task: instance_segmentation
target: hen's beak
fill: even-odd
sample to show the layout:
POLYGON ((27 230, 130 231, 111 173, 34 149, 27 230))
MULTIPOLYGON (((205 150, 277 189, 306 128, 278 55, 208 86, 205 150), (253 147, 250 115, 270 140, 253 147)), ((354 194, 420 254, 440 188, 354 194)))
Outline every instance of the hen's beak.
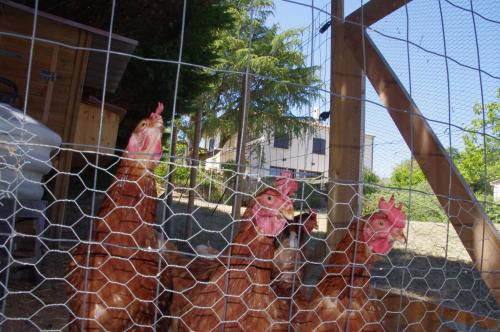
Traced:
POLYGON ((294 218, 294 212, 293 205, 289 204, 285 204, 280 210, 280 214, 286 219, 289 220, 293 220, 294 218))
POLYGON ((404 233, 404 229, 400 228, 397 228, 392 231, 392 237, 394 240, 404 244, 405 242, 406 244, 407 240, 404 233))

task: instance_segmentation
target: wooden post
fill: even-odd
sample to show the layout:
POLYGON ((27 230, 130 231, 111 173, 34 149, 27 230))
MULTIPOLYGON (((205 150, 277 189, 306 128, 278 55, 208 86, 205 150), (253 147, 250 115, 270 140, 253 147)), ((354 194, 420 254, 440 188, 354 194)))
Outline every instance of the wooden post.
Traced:
POLYGON ((371 0, 353 12, 344 20, 348 23, 361 24, 366 27, 371 25, 377 22, 403 6, 412 1, 410 0, 371 0))
POLYGON ((363 121, 364 105, 363 100, 365 92, 364 81, 364 75, 361 67, 356 61, 344 43, 344 21, 340 19, 344 17, 344 0, 332 1, 332 13, 336 17, 333 21, 332 46, 331 54, 333 59, 331 68, 330 127, 329 168, 329 179, 331 183, 330 187, 328 205, 328 231, 329 235, 327 240, 330 250, 334 250, 340 239, 344 236, 346 228, 356 215, 358 208, 358 196, 361 188, 358 184, 361 177, 361 155, 363 132, 363 121))
POLYGON ((346 28, 345 41, 353 53, 354 57, 360 62, 366 59, 366 73, 372 84, 408 146, 412 148, 412 153, 420 166, 430 185, 468 252, 476 267, 481 273, 483 279, 500 305, 500 236, 484 211, 482 207, 454 164, 447 152, 418 108, 366 32, 363 45, 360 27, 353 24, 346 28))

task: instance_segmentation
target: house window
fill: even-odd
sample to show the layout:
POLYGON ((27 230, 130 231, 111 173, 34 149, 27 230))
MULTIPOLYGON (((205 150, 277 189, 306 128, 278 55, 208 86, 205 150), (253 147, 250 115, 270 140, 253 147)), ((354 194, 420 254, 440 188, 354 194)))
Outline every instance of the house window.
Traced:
POLYGON ((289 135, 284 134, 286 135, 276 137, 275 135, 274 140, 274 147, 277 148, 288 149, 290 144, 290 139, 289 135))
POLYGON ((209 152, 213 151, 214 149, 215 144, 215 140, 216 139, 212 138, 209 140, 209 144, 208 148, 209 152))
POLYGON ((325 153, 326 143, 325 139, 319 138, 313 138, 313 153, 318 154, 324 155, 325 153))

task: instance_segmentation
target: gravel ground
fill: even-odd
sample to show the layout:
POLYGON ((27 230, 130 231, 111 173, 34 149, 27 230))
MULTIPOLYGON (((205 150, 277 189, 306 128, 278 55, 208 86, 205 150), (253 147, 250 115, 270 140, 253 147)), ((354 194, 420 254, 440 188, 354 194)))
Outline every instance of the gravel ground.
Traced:
MULTIPOLYGON (((453 228, 448 229, 447 224, 426 222, 410 222, 408 242, 407 247, 398 243, 389 256, 377 263, 373 270, 373 284, 380 288, 395 290, 424 299, 444 303, 453 307, 498 319, 500 319, 500 310, 472 264, 467 253, 453 228)), ((37 270, 27 267, 12 267, 8 287, 9 291, 4 315, 10 319, 3 323, 6 331, 13 331, 21 329, 25 331, 36 331, 40 329, 62 329, 68 320, 69 313, 65 305, 67 298, 64 291, 64 268, 69 257, 67 251, 75 242, 64 242, 61 251, 52 250, 46 253, 36 266, 37 270)), ((219 250, 226 246, 231 233, 230 220, 231 207, 227 205, 219 205, 213 214, 216 205, 198 200, 193 218, 195 235, 189 240, 192 245, 208 243, 219 250)), ((326 227, 326 214, 319 214, 319 228, 305 250, 309 262, 320 262, 324 256, 324 231, 326 227)), ((73 228, 79 236, 85 236, 89 221, 82 217, 74 207, 68 207, 67 224, 76 224, 73 228)), ((181 237, 185 224, 191 217, 184 214, 170 219, 164 226, 170 236, 181 237)), ((314 284, 319 276, 320 264, 310 264, 306 274, 306 283, 314 284)), ((173 210, 177 214, 186 212, 185 198, 175 196, 173 210)), ((64 238, 76 239, 75 233, 64 231, 64 238)), ((77 202, 81 206, 89 206, 89 199, 77 202)))

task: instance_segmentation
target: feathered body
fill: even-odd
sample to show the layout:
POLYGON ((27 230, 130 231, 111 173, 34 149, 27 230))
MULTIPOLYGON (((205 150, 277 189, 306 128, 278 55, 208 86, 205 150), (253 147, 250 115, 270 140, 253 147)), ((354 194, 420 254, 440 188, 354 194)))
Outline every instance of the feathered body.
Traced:
POLYGON ((386 254, 391 250, 394 241, 405 240, 404 236, 405 216, 399 209, 394 207, 394 200, 392 197, 388 204, 382 199, 379 206, 382 210, 371 215, 364 217, 356 223, 352 223, 348 232, 327 261, 327 265, 318 285, 310 298, 305 295, 305 291, 298 292, 294 302, 298 305, 294 309, 295 315, 291 323, 296 331, 384 331, 382 322, 383 316, 383 309, 376 297, 370 283, 370 270, 379 254, 386 254))
POLYGON ((277 300, 270 286, 275 237, 281 232, 285 224, 284 216, 293 219, 293 207, 289 197, 274 189, 268 188, 256 196, 249 204, 243 216, 239 231, 230 247, 221 255, 232 258, 221 258, 214 263, 205 265, 204 274, 200 271, 192 273, 188 270, 202 268, 203 263, 210 259, 198 258, 189 263, 186 269, 179 268, 171 273, 174 292, 170 311, 170 315, 181 318, 174 320, 170 331, 209 331, 221 328, 222 323, 227 331, 245 331, 288 330, 287 304, 277 300))
POLYGON ((288 225, 276 240, 276 248, 274 258, 274 266, 272 274, 272 286, 277 295, 281 297, 290 297, 293 293, 292 289, 297 290, 303 280, 304 271, 306 266, 306 260, 303 254, 304 248, 313 229, 317 227, 317 213, 313 209, 312 211, 303 213, 294 217, 294 221, 288 225))
POLYGON ((161 155, 161 139, 163 132, 163 124, 160 114, 163 108, 160 103, 157 111, 138 125, 130 138, 125 157, 121 162, 117 171, 115 180, 107 191, 97 216, 93 221, 91 244, 80 244, 72 252, 73 258, 67 266, 70 299, 69 306, 75 318, 70 325, 70 331, 88 331, 93 330, 124 331, 130 329, 137 331, 151 330, 154 323, 155 311, 154 301, 156 297, 158 284, 157 279, 159 263, 158 242, 154 225, 156 221, 156 186, 151 171, 161 155))

